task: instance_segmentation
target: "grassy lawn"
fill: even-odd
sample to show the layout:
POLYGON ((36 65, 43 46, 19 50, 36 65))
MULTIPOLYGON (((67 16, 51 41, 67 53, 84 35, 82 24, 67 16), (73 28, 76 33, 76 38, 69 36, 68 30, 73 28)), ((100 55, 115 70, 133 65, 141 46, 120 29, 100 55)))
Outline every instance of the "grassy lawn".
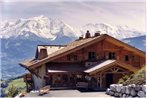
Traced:
POLYGON ((13 85, 19 88, 24 88, 26 86, 24 80, 23 82, 23 78, 19 78, 21 79, 12 80, 9 82, 9 86, 13 85))

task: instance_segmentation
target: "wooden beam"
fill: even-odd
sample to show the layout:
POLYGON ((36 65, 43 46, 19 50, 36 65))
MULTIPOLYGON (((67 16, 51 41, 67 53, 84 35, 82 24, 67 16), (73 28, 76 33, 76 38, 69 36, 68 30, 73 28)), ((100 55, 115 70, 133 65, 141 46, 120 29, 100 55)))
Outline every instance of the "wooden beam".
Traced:
POLYGON ((120 51, 120 49, 105 49, 107 48, 103 49, 105 51, 120 51))

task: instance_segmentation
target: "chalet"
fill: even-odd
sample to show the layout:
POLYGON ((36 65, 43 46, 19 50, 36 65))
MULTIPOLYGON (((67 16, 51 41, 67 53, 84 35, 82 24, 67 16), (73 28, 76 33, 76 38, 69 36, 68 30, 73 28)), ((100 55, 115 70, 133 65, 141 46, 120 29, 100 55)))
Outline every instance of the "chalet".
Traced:
POLYGON ((145 66, 145 52, 144 52, 118 40, 106 34, 95 33, 94 37, 90 35, 89 31, 87 31, 84 38, 82 37, 66 45, 38 45, 36 50, 36 54, 34 59, 25 61, 20 63, 21 66, 27 69, 30 73, 25 75, 24 80, 25 81, 27 85, 27 89, 39 89, 47 85, 49 85, 52 87, 76 87, 76 85, 80 82, 88 83, 88 87, 95 88, 105 88, 109 86, 109 85, 113 83, 117 83, 119 79, 120 78, 124 75, 128 75, 134 73, 138 70, 145 66))

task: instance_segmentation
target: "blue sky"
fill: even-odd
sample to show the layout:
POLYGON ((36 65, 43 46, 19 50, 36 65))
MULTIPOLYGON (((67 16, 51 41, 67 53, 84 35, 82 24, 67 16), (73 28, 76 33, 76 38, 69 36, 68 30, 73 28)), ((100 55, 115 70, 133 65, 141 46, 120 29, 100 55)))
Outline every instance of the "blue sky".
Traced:
POLYGON ((8 20, 12 21, 21 18, 27 18, 42 15, 53 18, 58 18, 68 24, 74 27, 79 27, 85 24, 90 23, 101 23, 99 22, 107 23, 113 25, 127 25, 138 30, 145 31, 145 11, 146 13, 145 1, 139 0, 76 0, 72 1, 70 0, 70 2, 67 0, 27 0, 12 0, 5 0, 1 2, 0 1, 1 16, 2 20, 8 20))

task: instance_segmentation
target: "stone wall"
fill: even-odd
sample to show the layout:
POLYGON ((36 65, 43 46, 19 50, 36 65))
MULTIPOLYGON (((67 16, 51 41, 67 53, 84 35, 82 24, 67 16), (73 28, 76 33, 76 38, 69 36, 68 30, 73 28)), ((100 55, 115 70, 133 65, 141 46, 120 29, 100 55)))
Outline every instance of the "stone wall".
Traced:
POLYGON ((109 86, 111 87, 106 90, 106 94, 117 97, 146 97, 146 85, 138 85, 132 84, 125 86, 124 86, 121 84, 113 84, 109 86))

